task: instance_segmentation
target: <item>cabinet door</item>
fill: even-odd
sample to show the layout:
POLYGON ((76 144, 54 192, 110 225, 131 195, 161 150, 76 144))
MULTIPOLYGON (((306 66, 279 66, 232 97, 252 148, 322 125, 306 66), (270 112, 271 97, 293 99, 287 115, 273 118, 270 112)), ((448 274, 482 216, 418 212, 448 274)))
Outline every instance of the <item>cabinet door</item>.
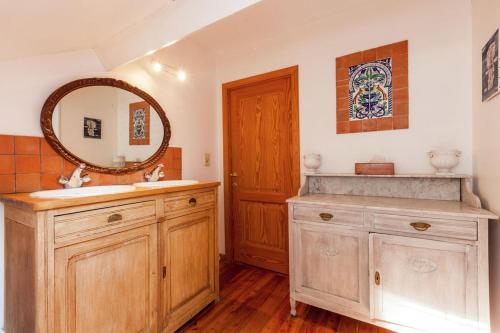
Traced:
POLYGON ((370 266, 372 306, 372 318, 424 330, 442 332, 461 332, 466 327, 477 325, 477 279, 476 250, 474 246, 390 235, 370 234, 370 266))
POLYGON ((369 298, 368 287, 368 232, 349 229, 341 226, 325 225, 317 225, 293 223, 294 235, 292 239, 295 259, 294 267, 295 277, 295 292, 311 297, 316 301, 325 304, 341 306, 351 311, 367 315, 369 311, 368 302, 369 298))
POLYGON ((180 326, 209 303, 216 299, 217 295, 215 274, 216 270, 215 224, 214 211, 211 209, 168 220, 160 225, 161 234, 162 270, 162 316, 163 327, 168 327, 167 331, 171 332, 180 326))
POLYGON ((55 332, 95 333, 148 332, 157 332, 157 287, 158 283, 157 266, 157 240, 156 225, 150 225, 55 250, 55 332))

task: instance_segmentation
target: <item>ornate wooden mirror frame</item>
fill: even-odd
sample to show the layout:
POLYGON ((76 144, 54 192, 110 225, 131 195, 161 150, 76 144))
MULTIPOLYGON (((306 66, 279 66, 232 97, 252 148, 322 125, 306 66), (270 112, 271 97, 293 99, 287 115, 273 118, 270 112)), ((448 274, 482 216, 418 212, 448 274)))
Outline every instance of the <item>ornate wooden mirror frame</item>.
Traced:
POLYGON ((43 106, 40 121, 43 133, 49 145, 65 159, 75 164, 85 163, 87 165, 86 169, 92 172, 104 173, 117 175, 135 172, 146 168, 152 165, 164 155, 168 146, 171 135, 170 123, 164 111, 157 101, 151 96, 142 90, 127 83, 127 82, 110 78, 87 78, 73 81, 66 84, 56 90, 48 97, 43 106), (126 167, 107 167, 96 165, 80 158, 65 148, 55 134, 53 127, 52 117, 56 106, 64 96, 75 90, 85 87, 91 86, 107 86, 119 88, 130 92, 140 97, 150 105, 158 114, 162 122, 164 131, 163 139, 159 149, 150 157, 145 161, 126 167))

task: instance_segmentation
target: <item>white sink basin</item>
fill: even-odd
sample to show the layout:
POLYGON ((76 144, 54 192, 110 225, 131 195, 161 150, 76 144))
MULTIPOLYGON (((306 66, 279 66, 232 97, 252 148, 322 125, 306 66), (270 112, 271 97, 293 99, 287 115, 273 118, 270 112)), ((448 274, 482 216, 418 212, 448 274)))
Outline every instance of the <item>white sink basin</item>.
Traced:
POLYGON ((137 187, 150 188, 158 188, 169 187, 182 186, 193 185, 199 183, 199 181, 193 180, 171 180, 169 181, 146 182, 136 183, 133 185, 137 187))
POLYGON ((74 198, 95 196, 122 193, 132 191, 136 188, 130 185, 114 185, 110 186, 92 186, 79 188, 69 189, 51 190, 34 192, 29 195, 34 198, 47 199, 55 199, 74 198))

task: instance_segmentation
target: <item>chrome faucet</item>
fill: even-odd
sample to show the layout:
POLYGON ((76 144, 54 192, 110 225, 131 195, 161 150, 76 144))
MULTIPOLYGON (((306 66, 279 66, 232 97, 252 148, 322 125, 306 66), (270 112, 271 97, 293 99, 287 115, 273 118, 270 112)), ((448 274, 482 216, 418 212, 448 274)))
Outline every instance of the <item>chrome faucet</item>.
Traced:
POLYGON ((163 171, 160 171, 164 168, 164 164, 163 163, 159 163, 154 170, 150 172, 145 174, 145 177, 148 182, 154 182, 159 181, 159 179, 164 177, 165 175, 163 171))
POLYGON ((85 169, 86 165, 82 162, 73 172, 71 177, 68 179, 67 177, 63 176, 60 177, 59 182, 61 184, 67 189, 74 188, 78 188, 82 186, 83 184, 91 181, 91 177, 87 175, 83 175, 83 178, 81 175, 82 171, 85 169))

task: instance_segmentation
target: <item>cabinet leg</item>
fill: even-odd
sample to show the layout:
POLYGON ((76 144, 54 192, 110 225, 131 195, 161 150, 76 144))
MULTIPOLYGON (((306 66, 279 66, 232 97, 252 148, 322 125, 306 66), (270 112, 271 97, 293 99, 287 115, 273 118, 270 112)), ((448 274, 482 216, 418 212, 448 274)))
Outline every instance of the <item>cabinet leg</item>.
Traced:
POLYGON ((295 317, 297 315, 296 308, 296 301, 292 298, 290 298, 290 304, 291 308, 290 312, 291 316, 295 317))

